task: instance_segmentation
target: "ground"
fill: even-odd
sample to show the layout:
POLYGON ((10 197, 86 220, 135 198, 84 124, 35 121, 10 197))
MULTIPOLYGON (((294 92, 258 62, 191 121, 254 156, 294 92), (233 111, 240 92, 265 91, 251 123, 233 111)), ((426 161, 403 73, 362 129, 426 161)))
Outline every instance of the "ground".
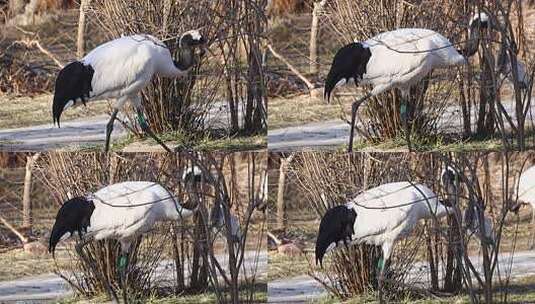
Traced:
MULTIPOLYGON (((12 151, 44 151, 54 149, 68 150, 101 151, 105 138, 105 131, 111 109, 110 104, 105 101, 93 103, 89 106, 81 106, 69 109, 62 114, 61 129, 52 124, 51 107, 52 94, 45 94, 33 97, 0 96, 0 104, 4 105, 0 110, 0 149, 12 151)), ((187 136, 177 131, 165 134, 157 134, 171 149, 187 147, 202 151, 237 151, 260 150, 266 148, 267 140, 265 135, 226 137, 228 136, 206 137, 192 141, 186 140, 187 136)), ((151 138, 140 138, 127 132, 117 120, 112 135, 112 150, 128 152, 144 152, 165 151, 151 138)), ((218 115, 225 111, 224 105, 213 109, 210 123, 226 122, 225 115, 218 115)))
MULTIPOLYGON (((269 115, 268 146, 271 151, 291 151, 319 149, 330 150, 346 150, 349 134, 349 126, 351 103, 355 97, 345 96, 338 98, 336 102, 329 104, 318 98, 312 98, 308 95, 297 95, 288 99, 278 98, 270 100, 269 115)), ((503 143, 499 134, 488 137, 474 137, 467 139, 461 139, 462 123, 459 113, 459 106, 452 101, 445 109, 441 116, 437 127, 439 131, 437 134, 428 134, 421 138, 412 137, 412 148, 416 151, 458 151, 495 150, 503 148, 503 143)), ((389 139, 382 139, 376 142, 372 142, 361 137, 356 132, 354 143, 354 151, 403 152, 408 150, 405 136, 389 139)), ((528 120, 525 138, 527 149, 535 147, 535 137, 532 125, 528 120)), ((510 96, 504 95, 502 101, 505 108, 511 116, 515 117, 513 104, 510 96)), ((471 122, 475 123, 477 115, 473 108, 471 122)), ((510 141, 511 137, 510 132, 506 130, 506 136, 510 141)), ((535 106, 531 105, 531 113, 535 113, 535 106)), ((510 149, 515 150, 518 148, 513 144, 510 149)))

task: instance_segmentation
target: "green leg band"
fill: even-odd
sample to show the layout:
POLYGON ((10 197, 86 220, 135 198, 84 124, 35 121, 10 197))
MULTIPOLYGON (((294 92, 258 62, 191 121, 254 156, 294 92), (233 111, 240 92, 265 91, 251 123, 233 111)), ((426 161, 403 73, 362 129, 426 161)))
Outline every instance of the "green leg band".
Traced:
POLYGON ((407 105, 404 101, 402 104, 401 102, 400 109, 400 116, 404 118, 405 116, 406 118, 407 112, 407 105))
POLYGON ((125 255, 121 255, 118 260, 118 268, 121 270, 125 268, 127 263, 128 257, 125 255))
POLYGON ((378 262, 378 265, 377 266, 380 271, 382 271, 384 268, 384 259, 381 257, 378 262))
POLYGON ((147 122, 143 114, 142 113, 138 113, 137 117, 138 119, 139 124, 142 126, 146 126, 147 124, 147 122))

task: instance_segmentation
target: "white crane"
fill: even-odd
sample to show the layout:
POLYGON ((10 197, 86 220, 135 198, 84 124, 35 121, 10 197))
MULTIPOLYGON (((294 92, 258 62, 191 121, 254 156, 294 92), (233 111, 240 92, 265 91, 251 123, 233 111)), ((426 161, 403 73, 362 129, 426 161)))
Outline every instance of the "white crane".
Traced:
POLYGON ((379 294, 382 301, 382 287, 384 276, 385 265, 389 260, 395 242, 409 235, 420 220, 425 219, 440 218, 453 211, 451 207, 452 201, 439 201, 437 195, 425 185, 408 182, 396 182, 382 185, 365 191, 344 205, 337 206, 328 210, 321 219, 315 250, 316 262, 322 265, 324 255, 331 250, 343 244, 347 245, 352 244, 364 243, 382 247, 382 257, 379 262, 379 294))
POLYGON ((54 122, 60 126, 60 118, 63 111, 71 106, 94 101, 108 99, 116 99, 113 112, 107 125, 105 150, 109 151, 110 138, 118 111, 129 101, 136 110, 139 123, 142 129, 169 152, 171 151, 151 130, 144 116, 142 102, 140 93, 150 82, 154 75, 165 77, 178 77, 186 75, 190 68, 196 63, 195 54, 195 47, 201 47, 204 52, 205 39, 196 29, 185 33, 179 39, 179 59, 174 61, 168 47, 160 40, 150 35, 143 34, 121 37, 103 44, 93 50, 80 60, 70 63, 61 70, 57 76, 52 109, 54 122))
POLYGON ((410 140, 406 118, 406 103, 410 93, 410 88, 415 85, 435 69, 467 64, 467 58, 475 54, 478 50, 480 37, 479 28, 488 26, 488 17, 476 15, 469 23, 470 36, 463 49, 457 50, 449 40, 437 32, 428 29, 412 28, 404 28, 381 33, 363 42, 356 41, 345 46, 338 50, 334 58, 325 82, 324 98, 329 103, 332 92, 336 87, 352 82, 358 85, 371 85, 373 89, 352 104, 352 113, 348 151, 352 151, 356 115, 360 104, 369 98, 394 88, 400 89, 404 102, 400 112, 405 124, 407 140, 410 148, 410 140))
MULTIPOLYGON (((65 202, 58 212, 51 234, 49 244, 49 252, 54 253, 57 244, 68 231, 72 235, 76 230, 82 240, 75 247, 81 257, 84 257, 82 250, 85 245, 94 240, 116 239, 121 243, 121 255, 118 261, 118 267, 121 272, 122 280, 125 278, 128 265, 128 257, 131 245, 138 237, 152 230, 157 222, 166 221, 181 221, 192 215, 194 211, 183 208, 176 197, 165 188, 157 183, 153 182, 134 181, 114 184, 105 187, 90 195, 83 197, 76 197, 65 202)), ((107 289, 111 298, 117 301, 116 295, 108 284, 107 289)), ((125 285, 122 290, 125 294, 125 285)), ((104 278, 102 282, 108 282, 104 278)))
MULTIPOLYGON (((517 205, 517 209, 523 204, 527 204, 531 205, 532 210, 532 214, 531 225, 535 225, 535 166, 531 166, 521 174, 518 182, 517 195, 517 199, 521 203, 517 205)), ((530 249, 535 248, 535 231, 532 231, 530 241, 530 249)))

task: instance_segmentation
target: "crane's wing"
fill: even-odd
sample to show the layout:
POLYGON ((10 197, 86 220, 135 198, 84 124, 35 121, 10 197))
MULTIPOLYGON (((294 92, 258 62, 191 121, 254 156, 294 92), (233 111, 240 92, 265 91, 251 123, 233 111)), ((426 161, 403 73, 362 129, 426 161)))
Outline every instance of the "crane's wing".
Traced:
POLYGON ((165 48, 156 44, 147 36, 135 35, 122 37, 103 44, 94 49, 82 59, 83 63, 91 66, 96 71, 92 80, 93 92, 92 96, 101 96, 107 93, 121 90, 126 91, 138 81, 146 83, 152 78, 154 67, 153 57, 156 49, 165 48))
POLYGON ((124 237, 124 233, 129 233, 133 231, 139 231, 144 232, 150 230, 156 221, 165 215, 162 209, 171 195, 160 185, 152 182, 122 182, 105 187, 94 193, 95 210, 91 220, 90 232, 96 234, 96 239, 101 239, 111 237, 124 237))
POLYGON ((425 29, 404 28, 379 34, 365 41, 364 44, 371 48, 372 56, 368 64, 367 72, 365 78, 378 83, 403 83, 409 81, 406 77, 413 77, 415 73, 424 75, 431 70, 435 68, 439 68, 451 65, 461 64, 465 62, 464 57, 457 52, 449 40, 440 34, 431 30, 425 29))
POLYGON ((518 199, 527 203, 535 202, 535 165, 526 170, 522 173, 519 179, 518 188, 518 199))
POLYGON ((362 193, 352 201, 356 206, 357 212, 359 216, 357 220, 362 221, 357 225, 358 229, 355 232, 359 238, 363 238, 384 233, 388 231, 393 231, 398 228, 404 228, 406 225, 413 226, 424 213, 419 211, 430 210, 427 201, 433 206, 438 203, 436 197, 432 191, 423 185, 406 182, 384 184, 375 188, 370 189, 362 193), (418 208, 423 208, 426 210, 418 210, 418 208))

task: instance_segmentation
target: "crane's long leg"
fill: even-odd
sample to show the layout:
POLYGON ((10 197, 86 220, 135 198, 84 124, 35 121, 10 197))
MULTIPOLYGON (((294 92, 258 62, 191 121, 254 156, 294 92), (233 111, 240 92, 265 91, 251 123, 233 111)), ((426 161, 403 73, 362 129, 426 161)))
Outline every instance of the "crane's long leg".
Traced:
POLYGON ((129 257, 128 253, 122 253, 120 257, 119 258, 118 266, 122 288, 122 294, 124 303, 127 304, 128 302, 127 290, 128 286, 128 271, 129 257))
POLYGON ((404 96, 401 104, 400 107, 400 117, 403 125, 409 152, 413 151, 412 150, 409 122, 409 108, 408 110, 409 105, 408 101, 404 96))
POLYGON ((141 127, 145 133, 146 133, 150 136, 168 152, 173 154, 173 151, 155 135, 150 128, 144 117, 142 109, 138 106, 137 111, 138 119, 141 127))
POLYGON ((114 304, 119 303, 119 301, 117 295, 111 286, 107 278, 104 277, 100 271, 98 271, 97 267, 93 264, 85 254, 82 249, 93 239, 84 237, 79 243, 75 245, 75 248, 78 254, 87 265, 91 265, 92 268, 95 269, 95 273, 100 281, 104 283, 106 287, 108 295, 114 304))
POLYGON ((105 152, 108 152, 109 150, 111 136, 112 130, 113 132, 114 122, 115 120, 119 110, 117 109, 115 109, 112 113, 110 119, 107 124, 106 131, 106 135, 105 152))
POLYGON ((390 260, 383 257, 379 260, 379 273, 378 284, 379 302, 381 303, 385 303, 384 294, 384 287, 385 275, 386 269, 388 269, 390 264, 390 260))
POLYGON ((366 100, 372 96, 372 94, 368 93, 368 94, 352 103, 352 113, 350 131, 350 135, 348 147, 348 152, 351 153, 353 149, 353 143, 355 124, 356 116, 359 106, 366 100))

